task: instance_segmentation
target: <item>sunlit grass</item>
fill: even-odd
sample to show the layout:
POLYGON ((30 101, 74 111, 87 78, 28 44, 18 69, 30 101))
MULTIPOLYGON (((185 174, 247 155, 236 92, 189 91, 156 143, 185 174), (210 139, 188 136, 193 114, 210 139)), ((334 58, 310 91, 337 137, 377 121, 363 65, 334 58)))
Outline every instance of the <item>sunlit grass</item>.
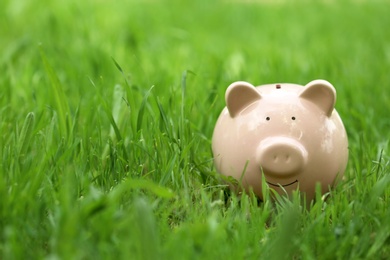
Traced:
POLYGON ((390 102, 388 69, 390 65, 389 3, 385 1, 295 1, 271 4, 266 1, 194 1, 190 3, 151 1, 9 1, 0 1, 0 72, 0 143, 0 259, 58 258, 63 259, 259 259, 387 259, 390 255, 390 193, 389 156, 390 102), (334 85, 338 93, 336 107, 348 131, 350 157, 344 180, 326 196, 317 195, 317 202, 305 208, 298 193, 277 200, 261 202, 252 194, 233 194, 212 167, 211 138, 215 122, 224 105, 224 93, 229 83, 243 79, 257 85, 276 82, 307 83, 316 78, 326 79, 334 85))

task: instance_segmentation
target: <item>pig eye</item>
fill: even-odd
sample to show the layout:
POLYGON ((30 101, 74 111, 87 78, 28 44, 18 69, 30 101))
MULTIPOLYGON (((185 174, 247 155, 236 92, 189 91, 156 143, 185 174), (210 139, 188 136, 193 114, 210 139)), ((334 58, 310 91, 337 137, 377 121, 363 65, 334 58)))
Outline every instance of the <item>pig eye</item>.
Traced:
POLYGON ((266 120, 269 121, 270 119, 270 117, 266 117, 266 120))
POLYGON ((296 120, 296 116, 295 118, 294 116, 290 119, 295 120, 296 120))

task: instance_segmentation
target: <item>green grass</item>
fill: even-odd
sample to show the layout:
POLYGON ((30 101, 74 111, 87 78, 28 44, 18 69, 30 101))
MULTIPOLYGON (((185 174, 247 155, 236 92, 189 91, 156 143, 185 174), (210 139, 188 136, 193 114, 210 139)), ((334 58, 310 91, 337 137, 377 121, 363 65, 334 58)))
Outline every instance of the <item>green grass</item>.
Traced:
POLYGON ((389 78, 390 58, 390 3, 386 1, 254 1, 193 1, 184 4, 179 1, 65 1, 18 1, 2 0, 0 4, 0 132, 0 259, 329 259, 388 259, 390 255, 390 82, 389 78), (345 177, 325 201, 320 200, 309 209, 300 204, 300 195, 259 203, 252 194, 231 195, 212 166, 211 137, 215 122, 224 105, 224 93, 229 83, 243 79, 257 85, 276 82, 306 83, 318 77, 333 82, 338 94, 337 107, 348 132, 350 155, 345 177))

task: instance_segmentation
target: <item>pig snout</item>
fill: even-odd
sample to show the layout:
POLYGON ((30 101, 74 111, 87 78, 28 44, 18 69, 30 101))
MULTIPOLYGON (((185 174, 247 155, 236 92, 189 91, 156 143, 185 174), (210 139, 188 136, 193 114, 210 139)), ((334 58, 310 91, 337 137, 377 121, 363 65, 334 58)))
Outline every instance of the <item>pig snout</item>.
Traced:
POLYGON ((298 174, 304 167, 307 161, 308 154, 305 148, 302 144, 295 140, 290 138, 284 137, 271 137, 273 138, 268 138, 261 142, 257 150, 257 159, 260 166, 265 174, 282 176, 280 175, 291 175, 298 174))

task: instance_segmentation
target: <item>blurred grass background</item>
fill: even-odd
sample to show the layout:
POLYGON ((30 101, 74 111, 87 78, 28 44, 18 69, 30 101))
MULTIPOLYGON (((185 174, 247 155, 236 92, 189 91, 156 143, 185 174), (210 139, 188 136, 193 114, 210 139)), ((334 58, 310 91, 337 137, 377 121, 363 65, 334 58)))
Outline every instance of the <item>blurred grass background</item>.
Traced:
POLYGON ((192 1, 61 1, 0 1, 0 108, 1 154, 0 193, 0 259, 42 258, 87 259, 112 258, 135 259, 282 258, 325 259, 387 259, 390 253, 389 160, 390 97, 389 93, 390 37, 388 33, 390 4, 386 1, 192 1), (309 211, 300 205, 299 194, 290 199, 282 198, 275 204, 268 202, 258 204, 254 195, 230 196, 212 166, 211 137, 215 122, 224 105, 224 91, 229 84, 240 79, 258 85, 276 82, 306 83, 317 78, 326 79, 334 85, 338 94, 336 107, 344 122, 349 136, 350 158, 344 181, 332 191, 329 200, 317 202, 309 211))

